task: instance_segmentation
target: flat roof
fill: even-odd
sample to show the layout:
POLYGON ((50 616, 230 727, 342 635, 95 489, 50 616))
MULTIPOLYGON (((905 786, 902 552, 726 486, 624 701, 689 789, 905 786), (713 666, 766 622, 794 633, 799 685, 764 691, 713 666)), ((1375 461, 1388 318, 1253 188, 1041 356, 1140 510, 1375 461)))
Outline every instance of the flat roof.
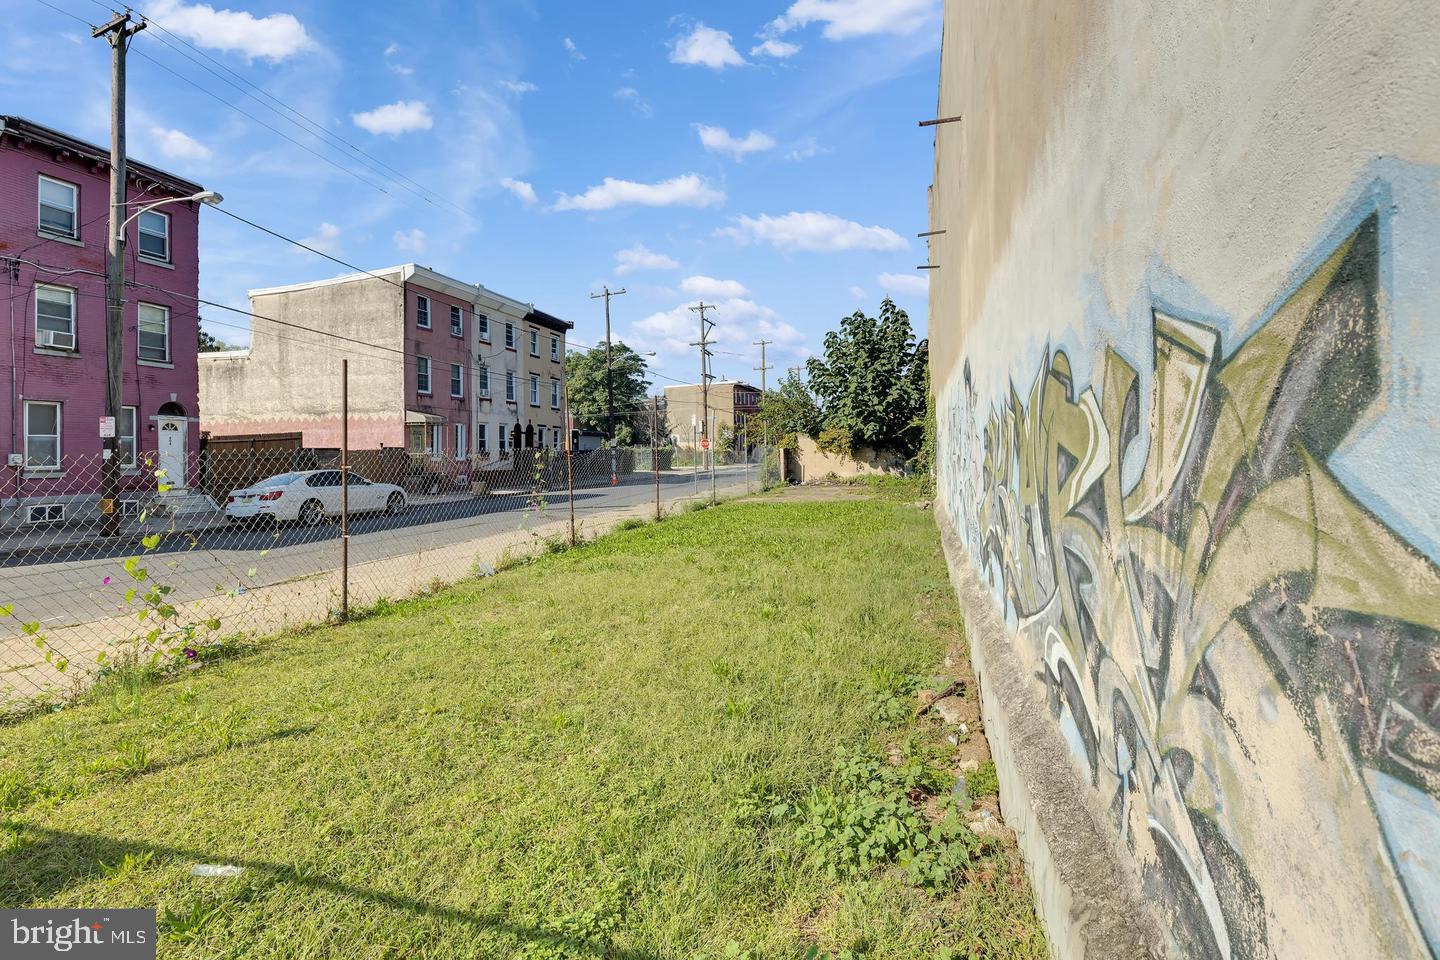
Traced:
MULTIPOLYGON (((109 165, 110 150, 22 117, 11 115, 0 115, 0 135, 8 134, 72 152, 87 159, 109 165)), ((192 194, 201 192, 203 187, 196 183, 135 159, 127 155, 126 160, 128 170, 155 180, 180 194, 192 194)))

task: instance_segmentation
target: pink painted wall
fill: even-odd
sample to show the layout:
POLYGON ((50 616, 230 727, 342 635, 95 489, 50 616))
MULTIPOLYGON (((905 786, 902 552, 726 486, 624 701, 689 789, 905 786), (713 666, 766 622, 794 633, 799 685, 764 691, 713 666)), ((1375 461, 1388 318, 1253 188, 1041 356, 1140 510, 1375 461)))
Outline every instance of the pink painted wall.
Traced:
MULTIPOLYGON (((23 399, 62 402, 62 455, 65 477, 19 480, 21 496, 90 492, 98 487, 100 449, 98 422, 103 412, 105 375, 105 260, 108 217, 108 166, 72 154, 62 160, 55 149, 35 142, 25 145, 9 130, 0 140, 0 289, 6 299, 0 315, 10 348, 0 355, 0 453, 24 452, 23 399), (35 283, 71 288, 76 293, 76 352, 69 356, 50 356, 35 352, 35 283), (78 186, 78 245, 38 235, 38 175, 43 174, 78 186)), ((123 403, 137 408, 137 444, 140 452, 157 449, 152 417, 173 395, 188 417, 198 417, 197 383, 198 206, 179 202, 161 209, 170 214, 171 266, 156 265, 139 259, 134 223, 130 226, 126 251, 126 279, 137 286, 128 287, 124 315, 123 403), (150 366, 138 361, 136 337, 137 304, 141 301, 170 308, 170 366, 150 366)), ((128 185, 131 202, 179 195, 143 176, 128 185)), ((18 474, 0 456, 0 498, 16 495, 18 474)), ((187 447, 191 456, 198 451, 198 424, 190 423, 187 447)), ((134 475, 126 483, 141 486, 147 478, 134 475)))
POLYGON ((454 423, 465 424, 469 444, 473 448, 474 432, 470 422, 470 393, 475 387, 472 355, 469 348, 474 320, 472 304, 466 300, 426 288, 412 280, 406 284, 405 342, 406 368, 404 409, 445 417, 443 450, 448 456, 455 453, 454 423), (418 390, 416 357, 429 357, 432 362, 432 391, 428 396, 418 390), (454 362, 462 365, 465 396, 451 397, 451 366, 454 362), (427 330, 417 324, 418 300, 422 295, 430 298, 431 327, 427 330), (463 336, 454 336, 451 331, 451 306, 461 307, 464 317, 463 336))

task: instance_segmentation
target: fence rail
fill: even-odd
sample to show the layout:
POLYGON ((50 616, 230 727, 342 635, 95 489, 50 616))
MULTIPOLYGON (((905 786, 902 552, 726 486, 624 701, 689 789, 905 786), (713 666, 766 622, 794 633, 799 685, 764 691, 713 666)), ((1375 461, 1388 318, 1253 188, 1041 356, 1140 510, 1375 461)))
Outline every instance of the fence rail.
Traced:
POLYGON ((764 448, 714 455, 641 447, 575 452, 541 449, 455 459, 389 449, 348 451, 349 472, 342 471, 340 450, 258 448, 232 443, 174 463, 143 456, 122 473, 119 535, 104 537, 100 459, 68 458, 55 470, 16 471, 0 494, 0 713, 21 711, 72 697, 108 671, 133 662, 203 660, 225 641, 343 617, 347 612, 495 570, 509 558, 595 535, 627 517, 652 518, 677 511, 689 502, 736 495, 779 483, 775 455, 764 448))

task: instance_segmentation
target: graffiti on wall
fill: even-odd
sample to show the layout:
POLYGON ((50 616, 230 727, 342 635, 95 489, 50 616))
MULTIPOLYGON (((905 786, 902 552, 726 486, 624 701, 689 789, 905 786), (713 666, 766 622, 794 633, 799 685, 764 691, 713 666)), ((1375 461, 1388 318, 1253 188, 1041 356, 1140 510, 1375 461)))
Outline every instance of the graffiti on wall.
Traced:
POLYGON ((952 515, 1047 693, 1050 709, 1157 901, 1173 916, 1175 940, 1188 956, 1230 958, 1306 955, 1306 941, 1356 956, 1440 956, 1440 572, 1338 480, 1326 462, 1346 437, 1384 404, 1379 214, 1362 221, 1243 343, 1223 345, 1218 327, 1153 310, 1153 356, 1144 375, 1111 347, 1100 347, 1090 385, 1077 386, 1065 351, 1047 352, 1026 394, 1014 387, 982 409, 968 359, 946 402, 946 499, 952 515))

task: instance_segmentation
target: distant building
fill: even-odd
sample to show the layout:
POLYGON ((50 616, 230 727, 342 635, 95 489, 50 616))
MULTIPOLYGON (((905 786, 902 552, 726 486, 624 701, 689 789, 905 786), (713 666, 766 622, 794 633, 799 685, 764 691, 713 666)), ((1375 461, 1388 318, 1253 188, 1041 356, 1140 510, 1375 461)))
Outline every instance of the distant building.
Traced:
POLYGON ((565 337, 573 325, 522 302, 411 263, 332 279, 250 291, 253 337, 248 349, 200 355, 200 387, 205 431, 215 437, 300 432, 305 447, 338 448, 341 423, 340 359, 349 358, 349 444, 354 449, 400 448, 437 457, 505 456, 514 448, 563 447, 565 337))
MULTIPOLYGON (((1 434, 4 523, 73 521, 98 512, 102 444, 99 422, 104 413, 106 385, 106 256, 109 203, 109 150, 18 117, 0 115, 0 253, 11 346, 9 385, 0 392, 0 413, 9 429, 1 434)), ((122 472, 122 509, 134 509, 141 491, 155 492, 154 459, 178 494, 192 481, 198 440, 197 368, 198 203, 178 202, 141 214, 126 230, 121 412, 117 426, 122 472)), ((134 212, 157 200, 193 196, 202 186, 131 159, 127 163, 127 210, 134 212)))
MULTIPOLYGON (((708 387, 708 407, 714 423, 717 436, 727 430, 737 437, 745 433, 749 419, 760 412, 761 390, 748 384, 731 381, 713 381, 708 387)), ((665 386, 664 397, 669 426, 674 443, 681 448, 692 448, 696 446, 701 435, 702 410, 706 403, 705 392, 699 384, 665 386)))

